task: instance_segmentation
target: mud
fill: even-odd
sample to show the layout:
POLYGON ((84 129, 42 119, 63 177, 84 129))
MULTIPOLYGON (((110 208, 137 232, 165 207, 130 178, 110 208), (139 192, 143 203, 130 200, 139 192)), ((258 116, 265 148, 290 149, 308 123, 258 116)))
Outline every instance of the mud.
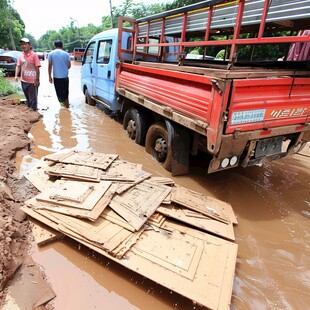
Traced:
MULTIPOLYGON (((310 188, 310 149, 308 144, 302 154, 270 163, 265 163, 262 167, 240 168, 214 174, 207 175, 203 160, 192 162, 189 175, 172 178, 178 184, 231 203, 240 223, 235 227, 236 241, 239 246, 231 309, 307 309, 310 302, 310 244, 309 240, 310 188)), ((51 304, 56 309, 149 309, 199 309, 199 306, 139 276, 124 269, 75 242, 64 239, 40 248, 33 244, 31 253, 35 261, 43 266, 48 279, 57 295, 51 304)), ((119 154, 123 159, 142 164, 144 170, 156 176, 172 177, 169 173, 159 166, 143 148, 129 139, 122 128, 121 121, 112 119, 97 108, 85 105, 83 95, 80 89, 80 65, 74 64, 70 73, 70 95, 71 107, 67 110, 58 106, 53 87, 43 80, 41 84, 39 112, 43 116, 31 129, 32 140, 30 153, 17 156, 18 172, 20 176, 43 156, 53 151, 65 148, 119 154)), ((42 76, 47 76, 45 63, 42 64, 42 76)))
POLYGON ((22 150, 28 150, 30 146, 30 141, 27 135, 32 125, 39 120, 39 114, 31 110, 24 106, 17 107, 12 105, 8 100, 1 98, 0 109, 0 203, 1 207, 0 212, 0 250, 1 254, 0 273, 0 305, 3 294, 3 290, 11 279, 16 271, 22 263, 24 258, 27 254, 28 244, 27 240, 28 228, 24 213, 19 210, 24 201, 37 193, 37 190, 30 184, 26 182, 21 184, 16 174, 15 159, 17 151, 22 150))

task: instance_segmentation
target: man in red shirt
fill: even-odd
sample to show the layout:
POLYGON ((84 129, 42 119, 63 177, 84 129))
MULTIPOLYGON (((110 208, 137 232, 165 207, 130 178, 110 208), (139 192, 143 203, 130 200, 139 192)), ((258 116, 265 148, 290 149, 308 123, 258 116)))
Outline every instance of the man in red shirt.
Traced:
POLYGON ((22 38, 20 41, 23 52, 20 55, 17 62, 15 77, 16 81, 18 80, 19 73, 21 73, 21 83, 22 89, 26 98, 28 107, 36 111, 37 109, 38 88, 40 84, 40 69, 41 65, 37 54, 32 51, 31 48, 30 40, 26 38, 22 38))

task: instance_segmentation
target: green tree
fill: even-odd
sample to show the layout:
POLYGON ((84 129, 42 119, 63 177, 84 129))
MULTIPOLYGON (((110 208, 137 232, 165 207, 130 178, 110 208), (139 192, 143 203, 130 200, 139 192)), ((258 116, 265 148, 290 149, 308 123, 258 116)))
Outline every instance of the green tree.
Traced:
POLYGON ((15 50, 18 45, 19 47, 19 42, 20 38, 24 35, 25 26, 20 16, 16 10, 12 8, 10 0, 0 0, 0 40, 2 47, 4 47, 15 50))

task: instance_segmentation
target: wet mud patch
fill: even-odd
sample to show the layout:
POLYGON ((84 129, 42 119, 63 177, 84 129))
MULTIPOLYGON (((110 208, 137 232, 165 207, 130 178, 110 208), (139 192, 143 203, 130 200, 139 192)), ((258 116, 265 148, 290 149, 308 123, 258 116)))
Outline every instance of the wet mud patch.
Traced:
MULTIPOLYGON (((25 259, 29 259, 28 254, 29 245, 28 240, 30 233, 28 221, 25 220, 25 214, 20 209, 26 199, 33 197, 38 191, 29 181, 25 180, 22 182, 18 178, 15 163, 16 153, 21 150, 30 151, 30 141, 28 134, 33 124, 40 120, 40 114, 31 110, 26 105, 12 105, 10 101, 2 97, 0 107, 0 207, 0 250, 1 254, 0 271, 0 304, 3 308, 3 302, 6 296, 7 288, 16 274, 22 269, 25 259)), ((37 278, 32 278, 35 283, 37 278)))

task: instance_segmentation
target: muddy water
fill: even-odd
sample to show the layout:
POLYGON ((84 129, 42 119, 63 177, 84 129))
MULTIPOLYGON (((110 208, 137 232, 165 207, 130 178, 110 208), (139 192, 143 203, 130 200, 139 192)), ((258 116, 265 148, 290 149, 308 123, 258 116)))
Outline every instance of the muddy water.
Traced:
MULTIPOLYGON (((231 203, 240 223, 235 227, 236 241, 239 246, 231 309, 308 309, 310 302, 310 231, 309 227, 310 201, 310 150, 308 145, 305 155, 266 164, 262 167, 232 170, 211 175, 207 175, 202 163, 192 163, 190 176, 174 177, 175 183, 231 203)), ((101 256, 74 242, 65 239, 40 248, 33 246, 33 258, 43 266, 57 296, 53 304, 56 309, 201 309, 197 305, 123 268, 101 256)), ((95 107, 85 105, 83 95, 80 89, 80 65, 75 63, 70 71, 70 96, 71 106, 69 110, 59 107, 52 85, 47 82, 46 63, 42 62, 42 83, 40 89, 40 103, 39 108, 43 118, 31 131, 33 138, 33 155, 23 158, 21 173, 29 168, 38 159, 52 151, 68 148, 80 150, 119 154, 125 160, 143 164, 143 169, 157 176, 172 177, 163 169, 142 148, 129 140, 119 121, 113 120, 95 107)))

